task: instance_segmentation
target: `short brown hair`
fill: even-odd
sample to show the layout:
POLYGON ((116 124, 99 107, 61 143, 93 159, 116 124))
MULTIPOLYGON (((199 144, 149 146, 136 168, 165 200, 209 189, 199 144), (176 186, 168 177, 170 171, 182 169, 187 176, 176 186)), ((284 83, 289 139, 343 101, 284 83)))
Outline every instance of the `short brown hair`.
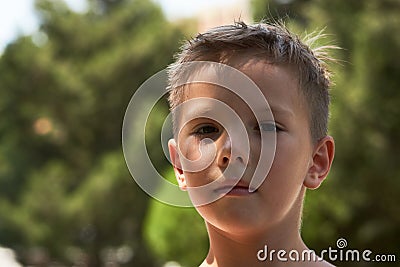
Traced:
POLYGON ((249 51, 257 51, 257 58, 264 59, 273 64, 285 64, 293 67, 298 77, 299 86, 307 102, 309 109, 309 114, 311 138, 315 142, 327 134, 327 129, 330 97, 329 93, 330 75, 324 60, 331 60, 326 52, 328 48, 336 48, 332 46, 322 46, 312 49, 308 46, 321 37, 322 33, 306 36, 304 43, 298 36, 292 33, 281 23, 263 23, 248 25, 243 22, 236 22, 236 24, 217 27, 198 35, 184 44, 176 56, 176 61, 169 66, 168 76, 169 80, 168 89, 170 94, 168 98, 171 110, 184 101, 182 87, 176 86, 182 74, 182 64, 194 61, 210 61, 228 64, 230 58, 249 51))

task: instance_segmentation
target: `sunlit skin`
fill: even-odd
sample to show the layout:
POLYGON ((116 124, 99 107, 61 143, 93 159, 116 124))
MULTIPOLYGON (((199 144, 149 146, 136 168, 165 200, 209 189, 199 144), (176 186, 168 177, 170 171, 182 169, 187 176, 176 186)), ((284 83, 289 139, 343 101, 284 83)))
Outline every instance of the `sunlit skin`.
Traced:
POLYGON ((252 112, 241 99, 228 90, 207 84, 192 84, 187 89, 185 100, 206 97, 220 100, 229 105, 240 117, 247 130, 250 146, 250 154, 247 159, 245 153, 231 154, 232 142, 226 130, 212 119, 202 118, 192 120, 183 127, 176 140, 170 140, 169 148, 178 182, 182 190, 210 183, 222 176, 229 163, 247 169, 238 184, 231 193, 209 204, 195 207, 205 220, 210 240, 210 248, 207 256, 201 266, 217 266, 221 267, 250 266, 333 266, 326 262, 282 262, 275 260, 271 262, 262 262, 257 259, 257 252, 268 244, 268 249, 303 250, 307 249, 299 233, 302 207, 305 190, 318 188, 328 174, 334 156, 334 143, 332 137, 326 136, 314 143, 311 138, 308 106, 298 87, 298 80, 291 70, 283 66, 269 64, 261 60, 247 59, 245 64, 241 64, 240 70, 251 78, 258 86, 268 101, 275 121, 260 122, 261 129, 252 112), (262 139, 261 135, 271 135, 274 130, 276 134, 276 150, 271 169, 263 183, 255 192, 251 193, 247 189, 258 161, 262 139), (203 138, 210 138, 215 146, 216 154, 212 162, 206 169, 196 172, 187 172, 182 164, 177 149, 190 161, 200 158, 199 143, 203 138))

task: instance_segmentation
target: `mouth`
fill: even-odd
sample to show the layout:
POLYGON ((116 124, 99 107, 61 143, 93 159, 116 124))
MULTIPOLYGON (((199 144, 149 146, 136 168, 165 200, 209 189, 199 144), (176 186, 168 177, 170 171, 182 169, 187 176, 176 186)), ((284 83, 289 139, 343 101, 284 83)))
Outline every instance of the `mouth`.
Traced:
POLYGON ((214 191, 219 194, 222 194, 226 196, 248 196, 257 192, 257 188, 256 190, 252 190, 249 188, 249 184, 248 184, 241 181, 240 182, 235 185, 236 184, 223 185, 215 190, 214 191))

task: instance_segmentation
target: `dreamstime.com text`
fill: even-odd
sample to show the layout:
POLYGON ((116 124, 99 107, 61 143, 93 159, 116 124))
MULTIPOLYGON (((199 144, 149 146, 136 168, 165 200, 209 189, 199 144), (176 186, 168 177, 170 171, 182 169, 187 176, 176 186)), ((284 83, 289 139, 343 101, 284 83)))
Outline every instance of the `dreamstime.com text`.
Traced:
POLYGON ((320 256, 313 250, 302 250, 304 251, 291 250, 287 251, 282 249, 280 250, 273 250, 275 249, 268 250, 268 246, 266 245, 261 249, 257 253, 257 259, 260 261, 280 261, 285 262, 289 261, 298 262, 316 262, 326 260, 334 262, 336 261, 347 262, 358 262, 362 261, 369 262, 396 262, 396 254, 374 254, 371 250, 367 249, 363 250, 351 249, 345 249, 347 246, 347 240, 343 238, 339 238, 336 243, 336 248, 330 247, 321 251, 320 256))

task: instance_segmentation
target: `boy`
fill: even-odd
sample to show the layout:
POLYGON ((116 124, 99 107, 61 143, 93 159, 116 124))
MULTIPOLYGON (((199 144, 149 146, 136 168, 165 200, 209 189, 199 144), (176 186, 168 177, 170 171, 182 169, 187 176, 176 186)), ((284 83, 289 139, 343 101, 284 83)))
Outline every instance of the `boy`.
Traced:
MULTIPOLYGON (((196 208, 205 221, 210 241, 209 252, 201 266, 235 267, 240 266, 333 266, 325 261, 301 257, 303 251, 308 251, 299 233, 301 221, 302 205, 306 189, 318 188, 329 172, 334 154, 334 139, 327 135, 327 128, 329 97, 329 74, 321 59, 326 55, 321 49, 313 51, 281 25, 269 24, 247 25, 240 21, 234 25, 218 27, 198 36, 183 46, 176 63, 169 68, 169 98, 174 124, 174 139, 169 140, 169 150, 176 177, 181 190, 188 190, 190 197, 196 208), (184 71, 183 65, 198 62, 212 62, 236 69, 250 78, 267 102, 261 110, 261 102, 254 88, 243 88, 232 90, 213 82, 209 83, 192 77, 204 72, 204 68, 196 66, 195 71, 184 71), (261 173, 257 168, 264 169, 261 173)), ((210 79, 235 79, 237 75, 225 75, 217 69, 209 72, 210 79)))

